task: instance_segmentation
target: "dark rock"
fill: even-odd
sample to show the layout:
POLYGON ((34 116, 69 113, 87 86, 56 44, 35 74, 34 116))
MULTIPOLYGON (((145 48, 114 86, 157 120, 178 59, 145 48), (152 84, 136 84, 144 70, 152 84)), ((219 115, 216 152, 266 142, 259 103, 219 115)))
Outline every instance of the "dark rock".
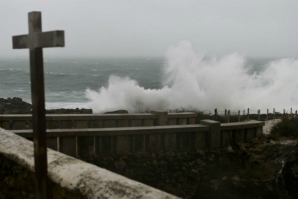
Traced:
POLYGON ((103 114, 128 114, 128 111, 126 110, 118 110, 114 111, 106 112, 103 114))
POLYGON ((203 156, 205 156, 205 152, 202 150, 197 150, 197 153, 203 156))
POLYGON ((198 165, 203 165, 201 166, 205 165, 205 162, 200 159, 197 159, 196 162, 198 165))
POLYGON ((20 103, 22 102, 22 99, 17 97, 13 97, 13 99, 11 100, 13 100, 20 103))
MULTIPOLYGON (((0 98, 0 114, 32 114, 32 106, 30 103, 24 102, 21 98, 15 97, 11 98, 3 99, 5 98, 0 98)), ((63 109, 56 109, 46 110, 46 114, 92 114, 92 109, 81 109, 75 108, 77 109, 65 109, 61 108, 63 109)))
POLYGON ((61 108, 63 109, 54 109, 46 110, 46 114, 92 114, 92 109, 83 109, 85 108, 80 109, 76 108, 77 109, 65 109, 61 108))
POLYGON ((174 157, 175 156, 174 152, 173 152, 169 151, 171 152, 166 152, 166 155, 170 157, 174 157))
POLYGON ((118 161, 114 163, 116 164, 114 164, 117 169, 119 170, 123 170, 123 169, 126 165, 126 163, 121 159, 118 161))
POLYGON ((25 113, 29 113, 31 110, 32 109, 32 105, 26 102, 22 101, 22 99, 21 98, 13 97, 15 98, 11 98, 3 99, 5 98, 0 98, 0 114, 4 114, 25 113))
POLYGON ((296 140, 277 141, 268 143, 266 142, 260 143, 255 140, 250 143, 237 144, 239 148, 235 147, 235 153, 232 153, 226 150, 222 150, 219 158, 207 163, 206 168, 207 177, 204 182, 198 186, 196 193, 192 198, 242 198, 246 199, 253 198, 258 198, 263 199, 270 198, 274 199, 285 198, 297 198, 298 177, 298 147, 296 140))
POLYGON ((227 148, 227 152, 230 153, 235 153, 235 152, 231 146, 229 145, 227 148))
POLYGON ((208 154, 207 158, 209 161, 213 161, 214 159, 214 154, 208 154))

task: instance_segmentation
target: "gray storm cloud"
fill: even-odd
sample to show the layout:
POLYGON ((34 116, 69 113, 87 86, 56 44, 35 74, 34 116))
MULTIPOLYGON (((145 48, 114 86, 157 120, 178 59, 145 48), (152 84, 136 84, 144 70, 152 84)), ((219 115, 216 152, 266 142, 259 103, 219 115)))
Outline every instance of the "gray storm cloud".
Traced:
POLYGON ((0 0, 0 22, 1 34, 0 57, 14 57, 27 56, 27 51, 12 51, 11 46, 11 35, 27 34, 27 13, 31 11, 42 11, 43 17, 43 30, 63 29, 66 33, 66 47, 62 49, 48 49, 44 52, 46 57, 154 57, 163 57, 164 53, 169 46, 184 40, 191 41, 195 48, 209 55, 225 55, 235 51, 250 57, 297 57, 298 51, 298 25, 297 21, 298 15, 298 0, 292 0, 283 1, 277 0, 264 0, 260 1, 254 0, 247 1, 229 0, 187 0, 183 1, 177 0, 170 1, 166 0, 142 1, 138 0, 122 1, 111 0, 107 1, 100 0, 82 1, 76 0, 54 1, 44 1, 28 0, 24 1, 8 0, 0 0))

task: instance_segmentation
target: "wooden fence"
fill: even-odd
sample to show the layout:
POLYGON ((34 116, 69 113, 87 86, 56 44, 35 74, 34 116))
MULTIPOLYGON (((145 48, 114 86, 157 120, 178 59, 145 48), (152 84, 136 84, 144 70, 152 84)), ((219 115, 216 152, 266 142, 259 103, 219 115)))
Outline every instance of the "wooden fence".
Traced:
MULTIPOLYGON (((69 114, 71 115, 54 114, 46 115, 46 129, 68 129, 72 128, 76 129, 87 128, 101 128, 124 127, 153 126, 166 125, 178 125, 195 124, 196 122, 197 114, 192 112, 176 113, 168 113, 164 111, 152 111, 152 113, 140 114, 69 114)), ((27 129, 32 129, 32 115, 0 115, 0 127, 8 130, 27 129)))
MULTIPOLYGON (((48 147, 74 157, 80 157, 107 154, 132 154, 142 152, 146 152, 153 153, 163 151, 190 151, 201 150, 207 148, 215 148, 230 145, 239 142, 246 142, 256 137, 261 136, 264 122, 254 121, 231 123, 222 124, 216 121, 208 120, 201 120, 201 124, 189 125, 177 125, 157 126, 145 127, 147 126, 133 127, 103 128, 73 129, 47 129, 47 137, 48 147)), ((28 139, 33 139, 33 135, 32 130, 9 130, 12 132, 28 139)))

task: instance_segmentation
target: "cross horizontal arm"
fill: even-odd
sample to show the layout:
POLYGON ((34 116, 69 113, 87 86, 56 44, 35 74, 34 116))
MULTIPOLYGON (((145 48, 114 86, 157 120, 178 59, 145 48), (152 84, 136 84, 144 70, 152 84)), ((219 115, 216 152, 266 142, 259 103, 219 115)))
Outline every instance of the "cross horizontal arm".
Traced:
POLYGON ((20 35, 18 36, 14 36, 12 37, 13 43, 13 49, 18 49, 29 48, 29 39, 28 37, 30 36, 26 35, 20 35))
POLYGON ((64 31, 48 31, 50 32, 34 33, 27 35, 12 36, 13 44, 13 49, 18 49, 31 48, 29 49, 36 48, 56 47, 64 47, 65 44, 64 39, 64 31))

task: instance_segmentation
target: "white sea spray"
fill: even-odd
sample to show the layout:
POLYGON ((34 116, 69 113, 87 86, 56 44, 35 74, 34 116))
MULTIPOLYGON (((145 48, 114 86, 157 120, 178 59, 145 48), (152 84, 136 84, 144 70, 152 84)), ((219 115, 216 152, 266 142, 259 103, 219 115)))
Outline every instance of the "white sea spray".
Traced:
POLYGON ((267 110, 274 108, 282 110, 284 108, 298 108, 298 82, 297 78, 298 70, 298 59, 281 59, 269 63, 265 70, 252 73, 248 72, 246 59, 242 56, 236 53, 217 58, 217 57, 210 58, 195 52, 190 42, 182 41, 176 46, 170 47, 165 56, 166 62, 164 66, 163 83, 164 86, 160 89, 146 89, 142 87, 134 80, 128 77, 119 77, 112 75, 110 76, 106 87, 102 86, 98 90, 86 89, 85 95, 88 100, 87 107, 92 108, 94 112, 102 112, 120 109, 125 109, 131 112, 136 112, 157 109, 175 109, 191 107, 202 110, 212 110, 215 108, 221 109, 242 110, 246 108, 267 110))

